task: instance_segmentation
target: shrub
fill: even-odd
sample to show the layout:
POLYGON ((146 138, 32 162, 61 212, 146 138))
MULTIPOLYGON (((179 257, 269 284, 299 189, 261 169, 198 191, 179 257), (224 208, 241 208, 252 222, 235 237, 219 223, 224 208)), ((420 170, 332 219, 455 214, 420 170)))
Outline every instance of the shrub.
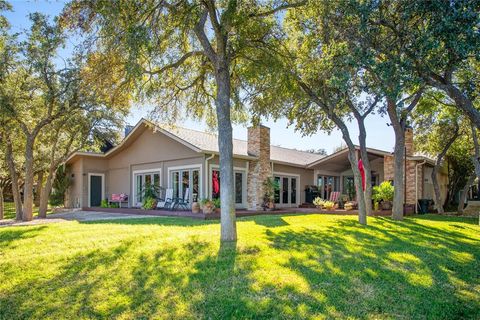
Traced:
POLYGON ((323 205, 327 210, 328 210, 332 209, 335 205, 335 203, 331 201, 325 201, 323 205))
POLYGON ((314 205, 318 207, 323 206, 325 204, 325 200, 321 199, 323 198, 317 197, 316 197, 313 202, 314 205))
POLYGON ((215 198, 214 200, 213 198, 213 203, 215 207, 216 208, 220 208, 221 206, 220 198, 215 198))
POLYGON ((100 207, 103 208, 108 208, 109 206, 107 199, 105 199, 101 200, 101 202, 100 207))
POLYGON ((155 208, 157 204, 157 202, 155 198, 151 197, 146 197, 142 205, 142 209, 147 210, 151 210, 155 208))
POLYGON ((386 201, 393 201, 394 193, 394 185, 393 187, 390 181, 384 181, 378 186, 374 186, 373 189, 373 199, 375 202, 386 201))

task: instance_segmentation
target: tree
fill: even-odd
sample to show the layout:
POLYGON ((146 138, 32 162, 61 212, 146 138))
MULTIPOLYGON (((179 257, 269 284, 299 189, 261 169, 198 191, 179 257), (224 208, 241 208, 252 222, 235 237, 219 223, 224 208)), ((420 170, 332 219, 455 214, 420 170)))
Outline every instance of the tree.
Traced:
POLYGON ((134 83, 137 98, 152 101, 157 105, 157 112, 171 115, 170 121, 174 121, 182 109, 188 108, 188 114, 195 118, 206 117, 211 124, 216 118, 220 159, 221 197, 221 241, 233 241, 237 239, 235 218, 233 170, 232 119, 242 108, 242 61, 249 59, 263 39, 269 36, 275 13, 305 2, 281 2, 275 8, 276 2, 259 3, 254 1, 217 1, 213 0, 195 1, 93 1, 79 0, 70 3, 64 14, 64 23, 78 27, 96 37, 96 49, 104 56, 115 62, 114 69, 124 71, 126 83, 134 83))
MULTIPOLYGON (((425 83, 446 93, 459 109, 468 116, 476 127, 480 129, 480 112, 475 105, 473 92, 478 91, 478 78, 480 51, 480 35, 478 31, 478 26, 480 22, 480 4, 479 0, 467 1, 427 1, 417 0, 415 1, 400 1, 382 2, 378 5, 379 15, 370 16, 369 20, 371 24, 377 26, 385 32, 388 45, 383 47, 382 53, 388 52, 390 44, 399 50, 397 54, 402 57, 405 72, 414 74, 422 79, 425 83)), ((373 2, 368 4, 374 6, 373 2)))
MULTIPOLYGON (((445 95, 435 90, 432 90, 427 93, 417 109, 413 112, 412 117, 416 132, 415 143, 418 150, 434 157, 435 159, 435 164, 431 177, 433 185, 436 205, 438 213, 444 213, 444 206, 448 199, 441 199, 440 186, 438 180, 438 175, 441 169, 444 164, 444 160, 454 144, 460 136, 467 135, 469 131, 468 122, 464 119, 463 115, 454 105, 452 106, 445 95)), ((453 186, 450 194, 455 194, 453 186)), ((448 180, 453 181, 453 179, 448 180)))

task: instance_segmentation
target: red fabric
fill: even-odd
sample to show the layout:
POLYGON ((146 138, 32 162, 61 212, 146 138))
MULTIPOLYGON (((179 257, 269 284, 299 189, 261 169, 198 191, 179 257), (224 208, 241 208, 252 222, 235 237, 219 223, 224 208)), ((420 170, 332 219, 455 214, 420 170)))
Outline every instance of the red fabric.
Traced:
POLYGON ((365 191, 366 187, 366 181, 365 172, 362 159, 361 158, 358 162, 358 168, 359 168, 362 180, 362 190, 365 191))
POLYGON ((217 171, 213 171, 212 176, 212 184, 213 192, 214 194, 218 194, 220 190, 220 183, 218 177, 218 173, 217 171))

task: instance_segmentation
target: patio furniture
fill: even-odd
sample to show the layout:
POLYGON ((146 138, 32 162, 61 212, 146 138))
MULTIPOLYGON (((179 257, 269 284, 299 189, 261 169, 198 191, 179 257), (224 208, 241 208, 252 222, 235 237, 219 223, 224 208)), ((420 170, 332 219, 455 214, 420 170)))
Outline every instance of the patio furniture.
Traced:
POLYGON ((329 201, 336 203, 337 203, 340 195, 340 192, 336 191, 332 192, 331 192, 330 196, 329 201))
POLYGON ((188 210, 189 202, 189 188, 186 188, 182 198, 176 198, 174 202, 174 209, 180 207, 181 207, 185 210, 188 210))
POLYGON ((109 204, 114 203, 118 203, 120 209, 121 207, 122 209, 122 203, 126 203, 128 207, 128 195, 121 193, 123 194, 112 194, 110 199, 109 204))
POLYGON ((172 210, 174 209, 174 205, 175 203, 173 197, 173 190, 172 188, 168 188, 165 192, 165 196, 162 200, 162 198, 158 199, 157 204, 157 209, 161 209, 172 210))

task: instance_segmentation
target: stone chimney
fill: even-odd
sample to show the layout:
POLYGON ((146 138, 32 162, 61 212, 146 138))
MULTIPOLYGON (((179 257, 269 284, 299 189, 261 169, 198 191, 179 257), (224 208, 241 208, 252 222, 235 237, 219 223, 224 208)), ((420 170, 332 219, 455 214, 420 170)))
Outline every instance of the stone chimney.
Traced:
POLYGON ((248 136, 247 149, 248 155, 256 157, 259 159, 249 161, 249 167, 247 181, 247 201, 249 210, 261 210, 262 208, 264 192, 263 189, 263 183, 272 173, 270 163, 270 130, 268 127, 261 125, 248 128, 248 136))
POLYGON ((414 135, 413 130, 411 127, 407 127, 405 130, 405 139, 406 155, 409 156, 413 156, 415 152, 414 143, 414 135))

